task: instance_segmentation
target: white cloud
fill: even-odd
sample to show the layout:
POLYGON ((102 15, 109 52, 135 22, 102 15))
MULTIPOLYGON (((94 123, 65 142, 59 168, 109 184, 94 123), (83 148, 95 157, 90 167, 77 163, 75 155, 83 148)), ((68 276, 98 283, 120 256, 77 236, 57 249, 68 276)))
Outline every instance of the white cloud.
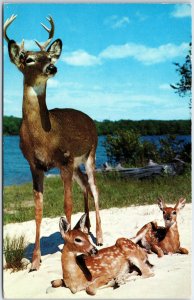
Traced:
POLYGON ((141 44, 127 43, 128 44, 120 45, 113 45, 108 47, 100 53, 100 57, 106 59, 120 59, 124 58, 131 57, 147 65, 152 64, 163 62, 167 60, 172 59, 179 56, 185 55, 187 50, 188 50, 188 44, 186 43, 182 43, 182 44, 178 46, 173 44, 168 44, 162 45, 158 47, 153 48, 142 45, 141 44))
POLYGON ((78 50, 70 53, 66 53, 62 56, 62 60, 66 63, 70 65, 79 66, 90 66, 98 64, 100 64, 100 60, 99 58, 95 56, 90 54, 83 50, 78 50))
POLYGON ((171 60, 177 57, 186 55, 188 48, 188 43, 183 43, 179 45, 171 44, 172 43, 162 45, 154 48, 148 47, 144 45, 132 43, 128 43, 123 45, 113 45, 109 46, 100 52, 98 56, 92 55, 87 52, 83 50, 79 50, 67 53, 62 56, 62 60, 66 63, 70 65, 77 66, 92 66, 101 64, 104 60, 109 59, 124 59, 130 57, 146 65, 149 65, 164 62, 168 60, 171 60))
POLYGON ((175 7, 175 8, 171 15, 174 17, 178 18, 191 17, 191 5, 189 4, 177 4, 175 7))
POLYGON ((116 29, 120 28, 125 27, 130 23, 130 19, 126 16, 120 17, 116 15, 112 15, 114 16, 111 16, 106 19, 105 18, 104 24, 112 28, 112 29, 116 29))
POLYGON ((127 26, 130 22, 128 17, 122 17, 122 18, 117 20, 112 26, 112 28, 119 28, 127 26))

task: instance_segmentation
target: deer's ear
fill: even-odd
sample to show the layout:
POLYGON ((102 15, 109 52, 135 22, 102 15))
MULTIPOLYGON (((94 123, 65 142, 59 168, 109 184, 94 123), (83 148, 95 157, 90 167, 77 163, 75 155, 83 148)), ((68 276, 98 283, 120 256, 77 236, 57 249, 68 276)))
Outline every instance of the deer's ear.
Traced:
POLYGON ((157 200, 159 208, 163 211, 163 210, 166 206, 163 198, 159 197, 161 198, 157 198, 159 199, 157 200))
POLYGON ((51 44, 47 50, 47 51, 50 55, 52 59, 52 63, 55 63, 58 58, 60 57, 62 50, 62 41, 59 39, 56 40, 51 44))
POLYGON ((86 218, 87 214, 83 214, 80 219, 75 226, 74 229, 78 229, 84 232, 85 232, 85 228, 86 218))
POLYGON ((174 209, 179 210, 183 208, 184 208, 186 201, 186 199, 184 198, 180 198, 174 208, 174 209))
POLYGON ((65 217, 61 217, 59 223, 60 232, 63 238, 65 238, 66 233, 70 230, 70 225, 65 217))
POLYGON ((18 67, 20 67, 21 62, 20 61, 20 46, 16 44, 17 43, 13 40, 10 40, 8 44, 8 49, 10 60, 18 67))

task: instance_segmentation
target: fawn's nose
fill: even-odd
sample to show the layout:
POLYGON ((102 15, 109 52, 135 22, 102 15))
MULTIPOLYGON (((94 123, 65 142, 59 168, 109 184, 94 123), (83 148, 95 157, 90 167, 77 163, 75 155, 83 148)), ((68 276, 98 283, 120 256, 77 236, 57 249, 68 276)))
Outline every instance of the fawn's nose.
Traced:
POLYGON ((91 256, 93 256, 97 254, 98 252, 97 248, 93 247, 90 251, 91 256))
POLYGON ((167 221, 170 221, 171 217, 170 219, 170 215, 167 215, 166 218, 167 221))
POLYGON ((51 74, 55 74, 57 72, 57 68, 52 64, 51 64, 46 68, 46 72, 51 74))

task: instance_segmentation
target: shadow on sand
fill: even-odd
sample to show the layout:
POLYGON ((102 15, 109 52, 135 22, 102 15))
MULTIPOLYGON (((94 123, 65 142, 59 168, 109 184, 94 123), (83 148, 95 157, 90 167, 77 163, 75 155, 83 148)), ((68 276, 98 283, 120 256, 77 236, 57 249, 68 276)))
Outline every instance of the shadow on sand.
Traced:
MULTIPOLYGON (((41 255, 44 255, 53 254, 59 251, 61 251, 59 247, 59 245, 64 244, 64 241, 62 237, 61 236, 60 232, 56 232, 47 237, 43 237, 40 239, 41 255)), ((26 247, 25 252, 25 257, 30 260, 32 259, 32 256, 34 248, 35 243, 31 243, 26 247)))

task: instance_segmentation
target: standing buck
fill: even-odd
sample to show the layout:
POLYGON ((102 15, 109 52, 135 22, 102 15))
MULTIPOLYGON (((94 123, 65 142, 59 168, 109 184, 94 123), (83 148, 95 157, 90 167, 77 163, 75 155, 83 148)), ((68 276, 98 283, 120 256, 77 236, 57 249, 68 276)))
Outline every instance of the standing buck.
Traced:
POLYGON ((164 222, 166 227, 158 226, 156 222, 151 222, 145 225, 138 231, 137 236, 133 240, 149 251, 154 251, 160 258, 165 254, 175 253, 188 254, 188 250, 184 248, 180 247, 179 233, 178 229, 177 220, 177 215, 179 212, 185 205, 186 200, 184 198, 180 198, 177 203, 174 207, 169 207, 165 204, 163 199, 158 199, 158 204, 163 213, 164 222))
POLYGON ((134 265, 139 269, 143 277, 149 277, 154 275, 150 268, 151 265, 148 260, 146 252, 140 247, 128 239, 122 238, 117 239, 116 244, 110 247, 105 248, 98 251, 90 242, 87 234, 84 233, 85 216, 84 214, 73 230, 70 230, 70 225, 65 218, 61 217, 59 224, 61 234, 65 242, 63 249, 61 258, 63 274, 63 279, 58 279, 51 282, 53 287, 57 287, 64 286, 70 289, 73 294, 84 289, 89 294, 94 295, 99 287, 116 285, 124 283, 129 276, 130 268, 134 265), (83 254, 84 258, 80 259, 79 254, 83 254))
POLYGON ((60 56, 62 49, 62 41, 57 39, 46 49, 50 43, 54 33, 54 23, 51 17, 47 18, 51 25, 51 29, 48 29, 43 23, 42 25, 49 33, 49 39, 42 45, 36 41, 40 51, 26 51, 24 48, 24 40, 20 47, 14 40, 10 40, 7 35, 7 27, 15 20, 16 16, 12 15, 4 24, 4 37, 8 43, 8 50, 11 62, 23 73, 24 77, 23 110, 23 117, 20 132, 20 146, 24 156, 28 160, 32 174, 35 206, 36 235, 35 246, 33 254, 31 270, 37 270, 40 265, 41 256, 40 245, 40 227, 42 218, 43 202, 43 188, 44 172, 55 167, 59 168, 64 186, 64 209, 68 222, 71 223, 72 205, 72 180, 75 179, 81 187, 84 193, 85 205, 85 211, 87 214, 87 227, 90 229, 88 201, 88 194, 93 195, 96 212, 96 236, 98 245, 102 245, 102 234, 98 200, 98 193, 95 181, 94 170, 95 172, 95 155, 97 144, 97 133, 93 120, 85 114, 79 111, 71 109, 56 109, 48 110, 46 103, 46 90, 47 80, 56 74, 57 70, 54 64, 60 56), (83 163, 85 166, 86 174, 82 173, 79 166, 83 163))

